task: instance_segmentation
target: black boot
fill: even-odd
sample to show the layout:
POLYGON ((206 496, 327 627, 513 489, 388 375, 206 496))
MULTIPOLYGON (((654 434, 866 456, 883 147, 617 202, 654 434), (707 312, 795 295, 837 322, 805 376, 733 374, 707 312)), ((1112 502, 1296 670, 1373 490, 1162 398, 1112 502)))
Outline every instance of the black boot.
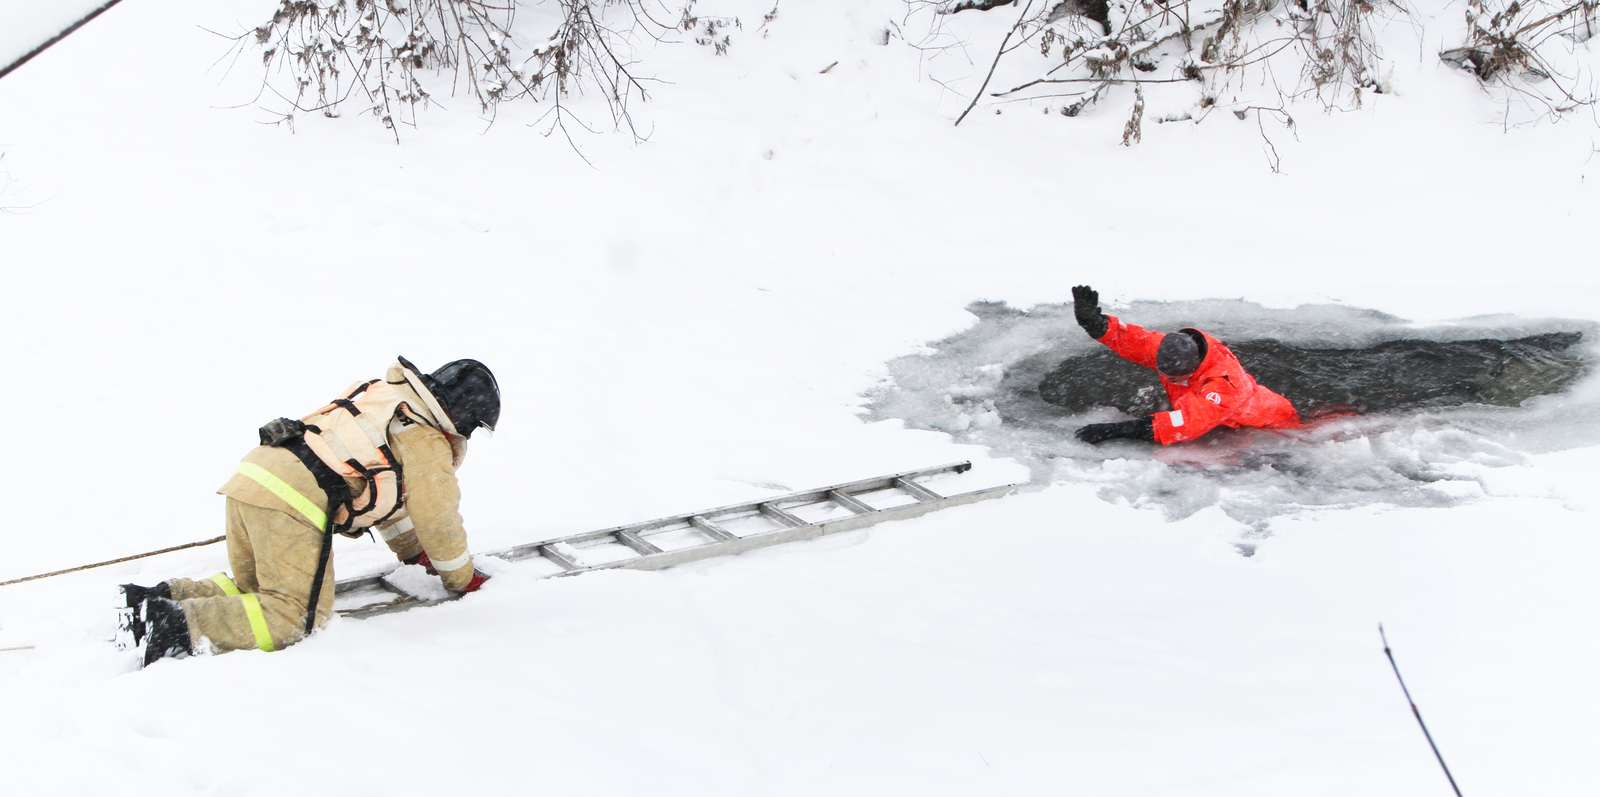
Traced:
POLYGON ((171 600, 173 596, 170 585, 164 581, 152 587, 146 587, 134 584, 124 584, 119 587, 125 599, 125 603, 130 609, 152 597, 157 597, 171 600))
POLYGON ((164 581, 153 587, 146 587, 134 584, 124 584, 119 587, 122 599, 118 607, 119 623, 116 645, 119 650, 129 650, 139 647, 147 631, 147 619, 145 615, 144 604, 151 598, 172 599, 171 586, 164 581))
POLYGON ((148 666, 159 659, 167 657, 183 658, 193 654, 187 622, 180 603, 166 598, 152 597, 143 604, 143 616, 146 629, 143 659, 143 665, 148 666))

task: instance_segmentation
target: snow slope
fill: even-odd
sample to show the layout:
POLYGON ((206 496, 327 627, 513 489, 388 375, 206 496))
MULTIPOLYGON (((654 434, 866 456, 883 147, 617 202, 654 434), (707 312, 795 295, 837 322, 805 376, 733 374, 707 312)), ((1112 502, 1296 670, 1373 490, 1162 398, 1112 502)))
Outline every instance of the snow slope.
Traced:
MULTIPOLYGON (((886 363, 974 325, 972 300, 1060 304, 1084 281, 1115 303, 1242 297, 1273 309, 1332 302, 1432 324, 1481 315, 1596 320, 1600 279, 1591 262, 1593 127, 1579 122, 1504 129, 1495 101, 1436 60, 1443 34, 1426 26, 1390 32, 1394 92, 1343 115, 1301 111, 1294 134, 1231 119, 1147 127, 1140 147, 1119 147, 1120 112, 1065 118, 1016 108, 954 120, 1008 23, 998 17, 971 27, 969 45, 930 54, 880 36, 907 8, 889 0, 787 4, 763 31, 748 23, 724 58, 692 44, 660 45, 645 63, 664 80, 636 111, 649 141, 611 134, 545 137, 541 108, 506 106, 493 126, 448 101, 395 141, 368 119, 301 119, 293 133, 249 107, 257 80, 216 35, 259 22, 272 2, 123 3, 0 84, 0 247, 7 301, 0 328, 8 369, 4 580, 220 534, 218 487, 265 419, 306 411, 402 354, 428 369, 460 356, 489 362, 507 394, 502 431, 475 444, 463 474, 465 518, 479 550, 965 458, 997 481, 1032 475, 1007 454, 893 421, 863 422, 863 395, 888 375, 886 363), (371 317, 341 317, 342 300, 377 292, 371 317), (1282 161, 1270 170, 1263 130, 1282 161)), ((219 546, 0 589, 0 649, 0 683, 0 758, 8 791, 64 794, 574 792, 589 794, 1446 794, 1447 787, 1405 706, 1376 638, 1379 621, 1458 780, 1470 794, 1588 794, 1596 742, 1595 448, 1586 425, 1572 443, 1482 471, 1499 487, 1449 507, 1362 506, 1278 516, 1249 559, 1236 553, 1242 524, 1215 507, 1176 520, 1097 494, 1129 472, 1158 481, 1165 471, 1137 459, 1078 462, 1046 489, 907 522, 668 571, 542 581, 509 564, 483 592, 445 608, 331 626, 314 641, 271 656, 250 652, 131 669, 108 645, 114 585, 225 569, 219 546)), ((367 541, 340 542, 339 574, 356 575, 384 560, 367 541)), ((728 1, 725 12, 758 21, 766 4, 728 1)), ((1418 19, 1454 19, 1458 8, 1427 6, 1418 19)))

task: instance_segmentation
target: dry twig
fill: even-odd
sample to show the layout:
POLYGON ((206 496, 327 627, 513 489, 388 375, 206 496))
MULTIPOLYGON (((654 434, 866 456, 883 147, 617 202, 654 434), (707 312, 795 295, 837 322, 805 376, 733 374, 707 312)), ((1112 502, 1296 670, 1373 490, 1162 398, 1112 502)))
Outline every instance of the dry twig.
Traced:
POLYGON ((537 0, 559 10, 558 21, 539 46, 523 46, 517 37, 519 0, 281 0, 270 21, 232 38, 238 50, 259 49, 266 72, 262 95, 281 103, 280 120, 292 124, 296 115, 313 112, 335 117, 353 103, 394 131, 401 124, 415 125, 417 108, 438 103, 441 96, 467 96, 492 120, 500 103, 522 99, 553 102, 544 119, 570 139, 567 122, 592 129, 572 117, 567 101, 576 92, 602 95, 615 126, 641 138, 629 110, 632 101, 648 99, 647 79, 635 74, 634 44, 641 36, 659 40, 678 30, 722 55, 732 42, 727 30, 740 27, 738 19, 694 16, 694 0, 681 0, 680 17, 669 26, 656 21, 643 0, 537 0))

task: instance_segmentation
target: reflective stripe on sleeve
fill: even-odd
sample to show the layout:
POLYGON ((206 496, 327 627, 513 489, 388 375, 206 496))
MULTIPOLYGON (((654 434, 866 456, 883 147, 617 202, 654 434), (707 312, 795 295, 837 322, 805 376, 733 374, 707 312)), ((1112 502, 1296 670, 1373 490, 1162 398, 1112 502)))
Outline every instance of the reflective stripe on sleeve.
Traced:
POLYGON ((378 529, 379 535, 386 543, 401 535, 414 529, 414 524, 408 515, 396 521, 392 524, 384 528, 378 529))
POLYGON ((245 612, 259 650, 267 652, 272 652, 276 650, 258 598, 255 594, 239 594, 243 604, 245 612))
POLYGON ((1184 418, 1181 410, 1174 410, 1169 413, 1169 419, 1171 426, 1175 428, 1182 427, 1184 424, 1184 418))
POLYGON ((471 560, 470 551, 460 556, 449 560, 430 559, 436 571, 443 572, 447 572, 457 570, 469 564, 471 560))
POLYGON ((241 592, 232 580, 224 573, 219 573, 208 578, 221 588, 226 596, 240 596, 241 592))
POLYGON ((327 528, 327 517, 325 512, 301 493, 274 474, 259 466, 249 462, 241 462, 236 471, 253 480, 287 503, 306 518, 315 527, 321 531, 327 528))

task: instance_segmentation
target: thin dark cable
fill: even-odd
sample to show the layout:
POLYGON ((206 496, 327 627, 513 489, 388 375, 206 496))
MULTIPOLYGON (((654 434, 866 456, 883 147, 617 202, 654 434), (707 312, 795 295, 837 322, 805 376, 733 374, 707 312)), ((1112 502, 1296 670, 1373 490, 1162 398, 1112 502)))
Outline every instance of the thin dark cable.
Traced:
POLYGON ((103 5, 23 56, 0 70, 0 79, 4 77, 67 36, 71 34, 89 22, 121 1, 122 0, 110 0, 103 5))
POLYGON ((1401 675, 1391 651, 1382 626, 1380 622, 1379 627, 1380 637, 1383 641, 1385 654, 1388 658, 1414 715, 1448 780, 1457 797, 1461 797, 1461 793, 1424 722, 1416 705, 1412 699, 1401 675))

